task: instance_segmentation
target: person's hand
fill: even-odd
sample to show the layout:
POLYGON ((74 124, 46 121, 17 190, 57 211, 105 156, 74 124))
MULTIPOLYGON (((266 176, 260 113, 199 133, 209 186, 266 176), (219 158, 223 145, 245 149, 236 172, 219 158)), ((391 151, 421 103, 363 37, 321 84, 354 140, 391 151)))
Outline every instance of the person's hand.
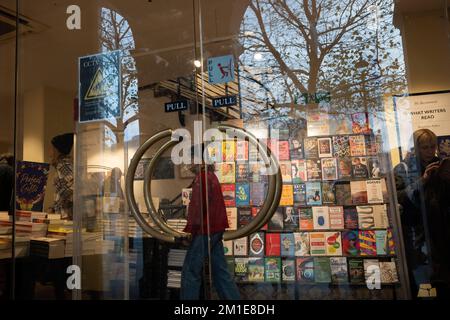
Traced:
POLYGON ((433 173, 434 172, 438 169, 440 165, 439 161, 431 163, 430 163, 426 168, 424 173, 422 177, 423 181, 426 182, 428 181, 430 177, 433 173))

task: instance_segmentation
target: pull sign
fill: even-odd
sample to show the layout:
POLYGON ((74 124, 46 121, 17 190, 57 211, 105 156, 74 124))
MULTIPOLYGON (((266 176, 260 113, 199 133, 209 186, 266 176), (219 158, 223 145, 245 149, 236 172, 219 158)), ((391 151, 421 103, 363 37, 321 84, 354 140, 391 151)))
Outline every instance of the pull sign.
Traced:
POLYGON ((232 106, 237 104, 237 96, 235 95, 231 95, 233 96, 226 96, 212 99, 212 106, 216 108, 232 106))
POLYGON ((188 101, 186 100, 179 100, 181 101, 177 101, 166 103, 165 104, 165 112, 174 112, 186 110, 188 109, 188 101))

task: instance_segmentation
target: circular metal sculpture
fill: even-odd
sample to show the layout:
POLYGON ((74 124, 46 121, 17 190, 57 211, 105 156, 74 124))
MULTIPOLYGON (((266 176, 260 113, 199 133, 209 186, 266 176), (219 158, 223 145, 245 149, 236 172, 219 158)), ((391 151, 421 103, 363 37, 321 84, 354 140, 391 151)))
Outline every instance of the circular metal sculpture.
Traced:
MULTIPOLYGON (((126 197, 133 215, 135 219, 142 229, 153 237, 166 242, 175 242, 177 238, 186 238, 190 236, 188 233, 178 231, 170 227, 159 215, 152 200, 151 193, 151 178, 157 163, 161 155, 179 142, 179 137, 174 136, 174 131, 167 129, 156 134, 149 139, 137 150, 130 163, 126 178, 126 197), (165 138, 171 138, 159 148, 146 169, 144 175, 144 198, 151 220, 155 226, 150 225, 140 212, 134 196, 134 177, 139 162, 147 150, 155 144, 165 138)), ((247 236, 257 231, 269 221, 278 206, 281 196, 282 181, 281 174, 278 163, 276 159, 263 143, 259 141, 250 133, 240 128, 228 126, 219 126, 217 129, 242 139, 246 139, 258 149, 266 168, 271 167, 276 169, 276 173, 269 174, 268 187, 267 195, 259 213, 254 219, 245 226, 237 230, 224 232, 224 240, 231 240, 247 236), (260 150, 268 150, 267 154, 260 150)))

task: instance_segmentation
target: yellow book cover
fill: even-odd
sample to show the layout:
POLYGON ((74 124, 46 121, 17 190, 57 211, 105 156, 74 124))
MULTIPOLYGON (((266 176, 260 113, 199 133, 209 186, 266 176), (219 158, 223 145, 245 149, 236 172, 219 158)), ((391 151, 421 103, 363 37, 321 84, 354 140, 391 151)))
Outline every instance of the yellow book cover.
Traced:
POLYGON ((228 140, 222 142, 222 147, 223 161, 235 161, 235 153, 236 145, 234 140, 228 140))
POLYGON ((294 204, 293 190, 293 186, 291 185, 283 185, 281 198, 280 201, 280 206, 293 206, 294 204))

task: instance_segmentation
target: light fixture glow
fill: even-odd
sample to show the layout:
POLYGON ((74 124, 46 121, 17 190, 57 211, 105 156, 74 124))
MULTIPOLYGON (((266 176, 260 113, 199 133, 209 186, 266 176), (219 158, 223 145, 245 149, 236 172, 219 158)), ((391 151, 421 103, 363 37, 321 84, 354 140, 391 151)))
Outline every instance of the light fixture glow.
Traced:
POLYGON ((194 63, 195 67, 200 68, 202 64, 201 65, 201 61, 197 60, 194 60, 194 63))

